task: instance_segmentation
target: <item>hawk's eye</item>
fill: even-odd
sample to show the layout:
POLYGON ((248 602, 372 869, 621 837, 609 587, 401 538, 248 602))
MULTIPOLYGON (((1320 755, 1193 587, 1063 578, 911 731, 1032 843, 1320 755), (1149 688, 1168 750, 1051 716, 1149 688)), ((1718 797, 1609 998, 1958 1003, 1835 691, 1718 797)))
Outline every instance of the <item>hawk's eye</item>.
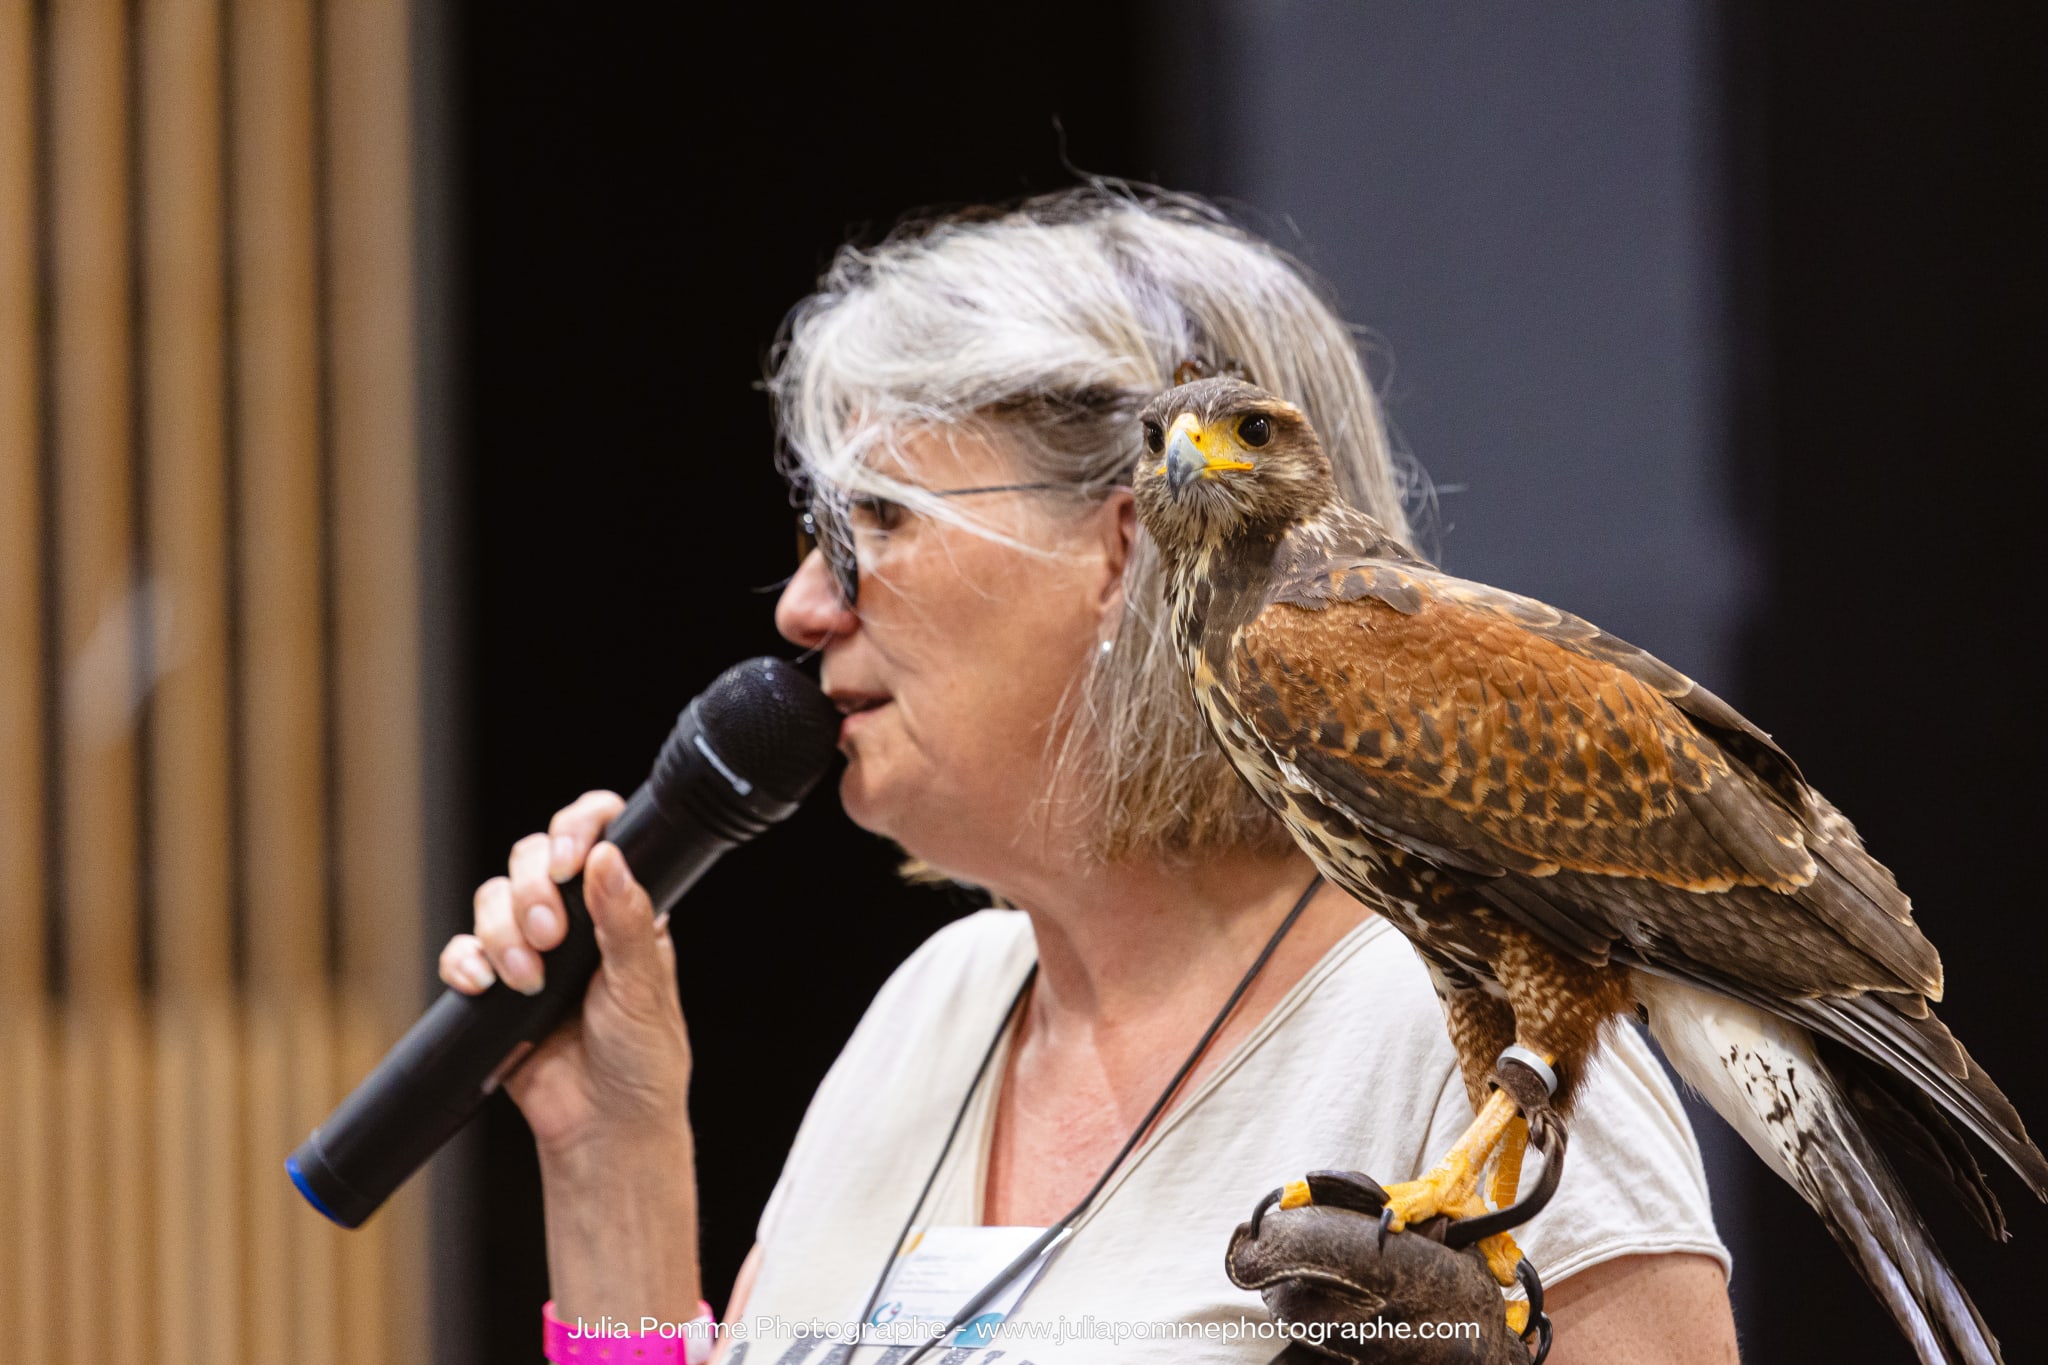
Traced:
POLYGON ((1164 445, 1164 429, 1158 421, 1149 419, 1144 422, 1144 438, 1147 449, 1154 454, 1162 453, 1164 445))
POLYGON ((1243 445, 1253 448, 1263 447, 1269 442, 1271 435, 1271 421, 1266 415, 1254 413, 1241 420, 1237 429, 1238 438, 1243 445))

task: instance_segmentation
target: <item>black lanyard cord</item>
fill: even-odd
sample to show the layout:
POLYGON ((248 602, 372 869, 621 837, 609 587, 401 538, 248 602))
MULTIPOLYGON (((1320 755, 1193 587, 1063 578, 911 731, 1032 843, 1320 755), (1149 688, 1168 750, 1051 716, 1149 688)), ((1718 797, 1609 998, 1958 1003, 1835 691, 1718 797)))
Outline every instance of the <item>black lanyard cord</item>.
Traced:
MULTIPOLYGON (((1302 892, 1153 1105, 1094 1184, 1074 1208, 1046 1230, 957 1311, 948 1325, 898 1364, 912 1365, 978 1315, 998 1294, 1039 1257, 1086 1212, 1177 1093, 1322 884, 1318 873, 1302 892)), ((1034 963, 991 1041, 951 1127, 944 1146, 863 1309, 859 1322, 863 1333, 905 1240, 934 1184, 1005 1031, 1035 977, 1037 967, 1034 963)))
POLYGON ((1005 1011, 955 1115, 939 1154, 914 1204, 860 1315, 859 1324, 863 1331, 885 1285, 890 1271, 938 1177, 960 1128, 1013 1016, 1021 1005, 1036 975, 1038 964, 1034 961, 1005 1011))

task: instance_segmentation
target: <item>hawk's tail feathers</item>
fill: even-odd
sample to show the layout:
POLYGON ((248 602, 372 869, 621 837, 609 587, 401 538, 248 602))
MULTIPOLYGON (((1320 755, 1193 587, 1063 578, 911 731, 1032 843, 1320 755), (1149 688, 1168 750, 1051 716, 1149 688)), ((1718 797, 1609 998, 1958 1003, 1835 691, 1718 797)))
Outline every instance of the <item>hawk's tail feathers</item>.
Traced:
POLYGON ((1938 1249, 1904 1187, 1869 1137, 1854 1105, 1823 1061, 1807 1031, 1752 1006, 1675 981, 1639 974, 1636 983, 1653 1034, 1673 1066, 1814 1209, 1873 1291, 1892 1313, 1924 1365, 2001 1365, 1998 1344, 1938 1249))
POLYGON ((1795 1009, 1818 1031, 1827 1034, 1911 1082, 1942 1106, 2003 1158, 2040 1198, 2048 1201, 2048 1159, 2028 1136, 2015 1107, 1924 1001, 1916 997, 1873 993, 1850 997, 1818 997, 1796 1003, 1795 1009))

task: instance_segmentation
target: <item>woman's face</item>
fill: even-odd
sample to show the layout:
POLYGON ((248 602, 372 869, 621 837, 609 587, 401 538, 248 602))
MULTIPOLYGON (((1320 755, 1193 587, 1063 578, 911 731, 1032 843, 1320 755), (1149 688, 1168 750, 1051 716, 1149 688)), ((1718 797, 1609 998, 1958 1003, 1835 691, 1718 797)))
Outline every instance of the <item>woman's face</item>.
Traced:
MULTIPOLYGON (((1004 858, 1049 831, 1044 808, 1054 727, 1070 692, 1120 612, 1122 571, 1134 525, 1128 493, 1083 508, 1063 493, 1005 492, 975 495, 960 509, 1008 537, 1051 553, 1036 554, 913 512, 900 511, 883 527, 872 514, 855 513, 854 535, 861 572, 857 611, 846 608, 819 551, 810 554, 777 603, 776 626, 793 643, 821 650, 823 688, 845 713, 839 746, 849 761, 841 783, 842 804, 852 819, 947 872, 985 884, 999 880, 1004 858)), ((937 490, 1016 482, 1020 475, 996 444, 967 430, 927 430, 904 437, 888 458, 887 472, 910 484, 937 490)))

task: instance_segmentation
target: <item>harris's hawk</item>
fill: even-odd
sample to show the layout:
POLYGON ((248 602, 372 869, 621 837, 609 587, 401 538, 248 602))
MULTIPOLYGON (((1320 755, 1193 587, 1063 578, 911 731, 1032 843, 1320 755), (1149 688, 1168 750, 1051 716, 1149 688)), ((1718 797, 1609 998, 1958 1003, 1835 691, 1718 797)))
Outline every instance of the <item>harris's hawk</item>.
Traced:
MULTIPOLYGON (((1476 1218, 1513 1196, 1526 1132, 1514 1101, 1488 1087, 1503 1053, 1522 1058, 1555 1092, 1543 1119, 1564 1118, 1609 1019, 1638 1012, 1677 1069, 1815 1209, 1927 1362, 1998 1360, 1997 1346, 1873 1139, 1880 1133, 1934 1160, 1987 1231, 2004 1235, 1996 1203, 1957 1127, 1978 1136, 2048 1199, 2048 1166, 2010 1103, 1929 1008, 1942 994, 1941 964, 1891 874, 1770 738, 1720 699, 1657 659, 1550 605, 1440 572, 1340 498, 1314 430, 1300 409, 1236 378, 1205 378, 1168 390, 1141 415, 1146 451, 1134 482, 1139 515, 1163 555, 1175 639, 1199 705, 1231 761, 1324 873, 1407 935, 1431 973, 1478 1118, 1425 1177, 1390 1189, 1393 1219, 1476 1218)), ((1508 1284, 1518 1255, 1503 1234, 1486 1246, 1497 1275, 1508 1284)), ((1285 1203, 1313 1200, 1311 1182, 1295 1181, 1285 1203)))

